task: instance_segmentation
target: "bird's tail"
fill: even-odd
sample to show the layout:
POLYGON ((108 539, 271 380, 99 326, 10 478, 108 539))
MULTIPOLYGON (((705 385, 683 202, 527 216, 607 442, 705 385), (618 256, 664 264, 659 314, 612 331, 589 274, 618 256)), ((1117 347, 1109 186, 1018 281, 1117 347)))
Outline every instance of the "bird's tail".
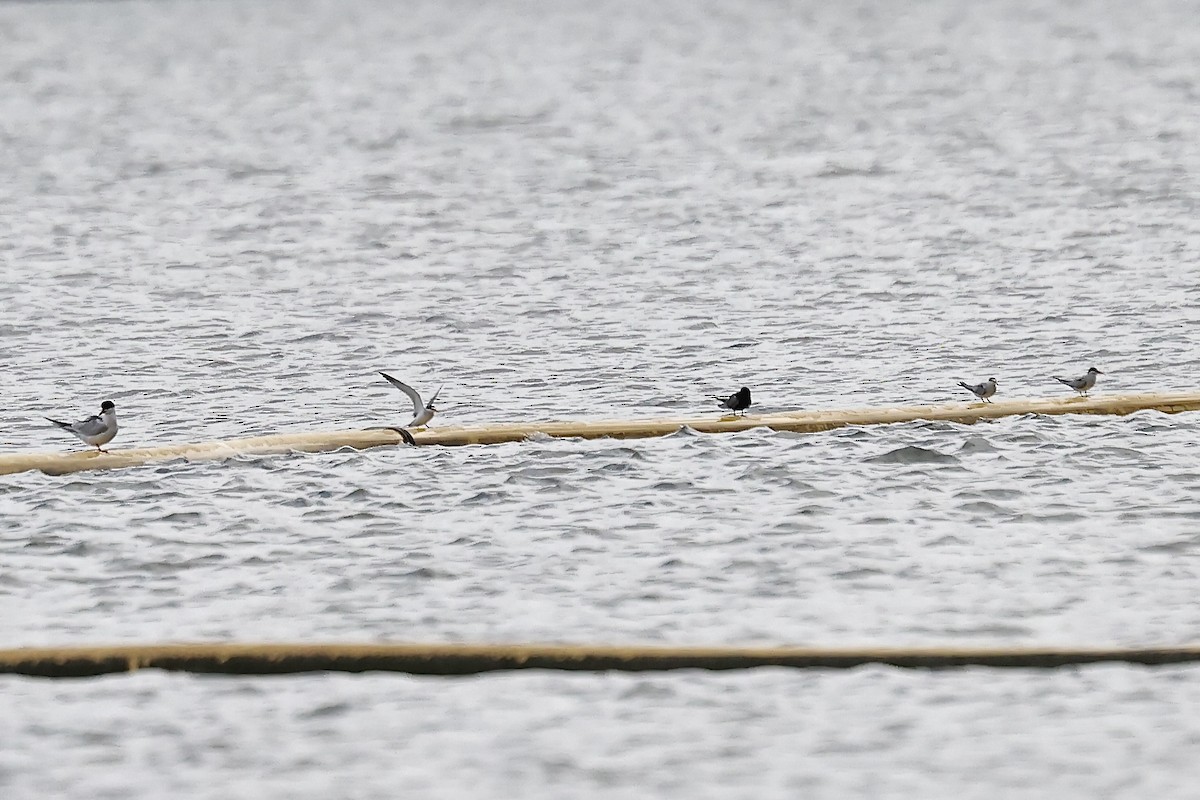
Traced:
POLYGON ((958 381, 958 385, 971 392, 972 388, 972 387, 963 381, 958 381))
POLYGON ((71 426, 69 423, 64 422, 47 417, 46 419, 50 422, 61 428, 70 430, 71 426))
POLYGON ((1058 376, 1051 376, 1056 380, 1066 385, 1071 386, 1072 380, 1068 379, 1058 376))

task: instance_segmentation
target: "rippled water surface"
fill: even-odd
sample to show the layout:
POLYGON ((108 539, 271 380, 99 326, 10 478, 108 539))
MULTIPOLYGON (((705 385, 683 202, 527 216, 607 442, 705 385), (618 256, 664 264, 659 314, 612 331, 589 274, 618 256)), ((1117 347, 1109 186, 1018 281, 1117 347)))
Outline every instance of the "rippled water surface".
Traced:
MULTIPOLYGON (((437 424, 695 414, 711 407, 707 395, 751 385, 760 411, 963 399, 954 382, 997 376, 1005 398, 1058 393, 1050 375, 1101 368, 1105 393, 1199 387, 1200 30, 1193 2, 868 3, 311 2, 5 3, 0 9, 0 381, 5 397, 0 452, 75 447, 41 417, 91 414, 102 398, 118 403, 121 447, 408 421, 401 397, 374 374, 383 368, 428 391, 445 382, 437 424)), ((1200 636, 1200 418, 1144 412, 1125 418, 1013 418, 972 426, 924 423, 801 435, 765 431, 631 441, 541 441, 459 449, 411 448, 243 459, 56 477, 30 473, 0 478, 0 641, 4 646, 226 640, 852 645, 1175 645, 1200 636)), ((865 797, 1190 797, 1200 776, 1200 669, 1112 666, 1045 672, 759 671, 652 675, 518 674, 456 679, 330 675, 265 679, 146 674, 67 682, 4 678, 0 726, 0 787, 5 797, 865 797)))

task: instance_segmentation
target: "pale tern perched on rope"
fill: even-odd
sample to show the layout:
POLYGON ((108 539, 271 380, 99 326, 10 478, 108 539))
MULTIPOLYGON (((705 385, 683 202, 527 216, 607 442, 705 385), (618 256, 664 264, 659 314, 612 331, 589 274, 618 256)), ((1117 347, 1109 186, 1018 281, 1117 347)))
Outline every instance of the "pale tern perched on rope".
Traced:
POLYGON ((102 403, 100 413, 74 423, 68 423, 46 417, 48 421, 70 432, 88 445, 95 446, 99 452, 107 452, 100 447, 109 442, 117 435, 118 427, 114 402, 106 400, 102 403))
POLYGON ((404 427, 408 428, 424 426, 435 417, 436 410, 434 403, 442 387, 440 386, 428 403, 423 403, 420 394, 413 388, 391 376, 381 371, 379 374, 395 387, 409 397, 413 404, 414 418, 404 427))
POLYGON ((998 381, 994 378, 990 378, 981 384, 971 385, 959 380, 958 385, 966 389, 985 402, 990 403, 990 399, 997 391, 998 381))
POLYGON ((751 406, 751 393, 749 388, 742 386, 739 391, 728 397, 712 396, 714 400, 718 401, 720 407, 735 412, 743 412, 751 406))
POLYGON ((1080 394, 1080 396, 1087 396, 1089 390, 1095 386, 1098 375, 1104 374, 1092 366, 1081 378, 1069 379, 1057 376, 1052 376, 1056 380, 1068 386, 1080 394))

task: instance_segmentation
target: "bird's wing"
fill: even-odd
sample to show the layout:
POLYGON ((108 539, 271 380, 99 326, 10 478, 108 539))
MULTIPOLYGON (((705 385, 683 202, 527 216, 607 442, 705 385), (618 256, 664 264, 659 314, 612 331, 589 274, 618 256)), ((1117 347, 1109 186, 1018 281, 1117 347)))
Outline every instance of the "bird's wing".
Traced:
POLYGON ((426 407, 432 406, 436 400, 440 392, 444 385, 444 384, 438 387, 434 394, 426 404, 426 407))
POLYGON ((1076 382, 1074 379, 1069 379, 1058 376, 1051 376, 1056 380, 1066 385, 1073 387, 1076 382))
POLYGON ((421 400, 419 393, 411 387, 387 374, 380 371, 379 374, 395 387, 408 396, 413 404, 414 414, 418 414, 423 410, 424 406, 421 400))
POLYGON ((44 418, 63 429, 71 430, 72 426, 70 423, 68 423, 50 418, 44 418))
POLYGON ((72 425, 71 428, 80 435, 89 436, 99 435, 107 430, 107 426, 104 420, 98 416, 91 416, 72 425))

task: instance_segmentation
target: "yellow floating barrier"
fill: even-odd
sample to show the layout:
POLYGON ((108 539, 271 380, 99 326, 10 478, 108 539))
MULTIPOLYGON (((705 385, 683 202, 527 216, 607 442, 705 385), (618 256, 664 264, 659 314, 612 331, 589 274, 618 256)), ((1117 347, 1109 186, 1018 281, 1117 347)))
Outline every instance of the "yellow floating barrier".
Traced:
POLYGON ((415 644, 174 644, 97 647, 28 648, 0 650, 0 673, 57 678, 85 677, 146 669, 239 675, 381 671, 425 675, 465 675, 523 669, 583 671, 663 671, 685 669, 736 670, 766 667, 842 669, 874 664, 914 669, 944 669, 978 666, 997 668, 1047 668, 1108 662, 1160 665, 1200 662, 1200 646, 1129 648, 959 648, 947 647, 907 648, 679 647, 627 646, 415 644))
POLYGON ((344 448, 363 449, 407 443, 418 445, 460 445, 516 442, 539 436, 559 438, 640 438, 670 435, 684 426, 703 433, 731 433, 759 427, 796 432, 819 432, 847 426, 902 423, 922 420, 966 423, 1024 414, 1058 415, 1067 414, 1123 415, 1146 409, 1169 413, 1200 410, 1200 391, 1175 393, 1108 395, 1005 400, 991 403, 967 402, 903 407, 781 412, 764 415, 695 417, 639 420, 565 421, 427 428, 410 432, 387 428, 273 435, 221 441, 142 448, 112 449, 108 454, 94 451, 0 454, 0 475, 38 469, 49 474, 65 474, 79 471, 131 467, 173 460, 217 460, 240 456, 306 452, 326 452, 344 448))
POLYGON ((16 453, 0 454, 0 475, 37 470, 54 476, 81 471, 127 468, 179 459, 191 461, 228 459, 238 456, 284 454, 295 452, 327 452, 347 447, 357 449, 403 444, 405 440, 400 432, 390 429, 369 429, 356 431, 314 432, 264 436, 220 441, 141 448, 111 449, 104 454, 95 450, 55 453, 16 453))

